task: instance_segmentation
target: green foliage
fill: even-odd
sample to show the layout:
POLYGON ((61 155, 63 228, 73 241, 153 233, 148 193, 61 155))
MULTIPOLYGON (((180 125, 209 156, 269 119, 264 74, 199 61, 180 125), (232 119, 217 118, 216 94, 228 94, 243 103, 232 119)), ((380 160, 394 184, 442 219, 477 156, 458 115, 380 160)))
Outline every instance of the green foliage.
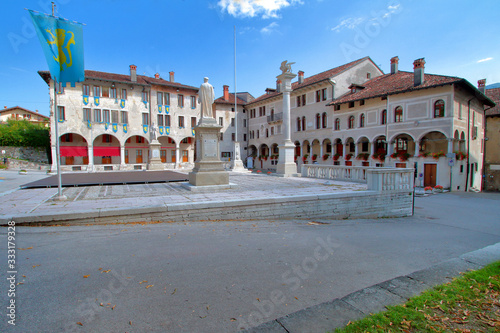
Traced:
POLYGON ((44 126, 44 124, 33 123, 26 120, 13 120, 9 119, 6 123, 0 123, 0 146, 29 147, 50 147, 50 135, 49 128, 44 126))

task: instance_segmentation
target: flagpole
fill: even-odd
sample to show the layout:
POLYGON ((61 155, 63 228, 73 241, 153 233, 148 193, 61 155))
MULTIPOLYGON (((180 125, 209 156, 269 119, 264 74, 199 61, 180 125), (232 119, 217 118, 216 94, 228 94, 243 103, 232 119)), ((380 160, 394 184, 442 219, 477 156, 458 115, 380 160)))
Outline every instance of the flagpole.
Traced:
MULTIPOLYGON (((238 142, 238 122, 237 101, 237 96, 236 75, 236 37, 235 26, 233 26, 234 34, 234 86, 235 94, 234 92, 235 106, 235 141, 238 142)), ((239 145, 235 144, 235 150, 239 149, 239 145)), ((236 155, 236 150, 235 152, 235 157, 236 155)))
POLYGON ((56 79, 54 77, 54 114, 55 124, 56 156, 57 177, 58 179, 58 197, 57 199, 62 201, 66 200, 66 196, 62 196, 62 184, 60 162, 60 140, 58 130, 59 115, 58 111, 57 100, 57 86, 58 84, 56 79))

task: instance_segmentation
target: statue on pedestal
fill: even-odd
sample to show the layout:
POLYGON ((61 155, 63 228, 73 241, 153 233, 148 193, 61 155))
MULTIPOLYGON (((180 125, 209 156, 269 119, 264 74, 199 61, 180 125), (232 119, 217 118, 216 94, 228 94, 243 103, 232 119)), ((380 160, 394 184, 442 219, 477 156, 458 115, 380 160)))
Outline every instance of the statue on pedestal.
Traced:
POLYGON ((150 141, 154 141, 157 140, 157 137, 155 124, 153 121, 150 129, 150 141))
POLYGON ((208 83, 208 77, 204 77, 204 83, 200 86, 198 102, 200 103, 201 109, 201 118, 214 118, 213 113, 212 106, 215 99, 214 90, 212 85, 208 83))

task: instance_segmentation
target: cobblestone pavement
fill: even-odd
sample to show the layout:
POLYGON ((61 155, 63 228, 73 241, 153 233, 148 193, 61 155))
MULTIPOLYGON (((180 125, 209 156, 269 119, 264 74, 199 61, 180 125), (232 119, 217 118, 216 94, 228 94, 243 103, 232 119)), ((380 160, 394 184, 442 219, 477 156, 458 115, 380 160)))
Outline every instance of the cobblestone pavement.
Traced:
POLYGON ((69 187, 63 188, 63 194, 67 197, 66 201, 58 201, 54 199, 58 192, 57 188, 19 190, 0 196, 1 216, 7 216, 13 214, 31 214, 39 212, 45 214, 72 211, 99 209, 131 208, 135 207, 140 208, 176 203, 218 201, 241 199, 260 199, 323 193, 361 191, 366 190, 366 184, 333 181, 322 179, 298 178, 285 178, 265 175, 230 173, 230 183, 238 185, 234 188, 212 192, 192 192, 183 187, 181 183, 168 183, 121 185, 111 185, 80 187, 69 187))

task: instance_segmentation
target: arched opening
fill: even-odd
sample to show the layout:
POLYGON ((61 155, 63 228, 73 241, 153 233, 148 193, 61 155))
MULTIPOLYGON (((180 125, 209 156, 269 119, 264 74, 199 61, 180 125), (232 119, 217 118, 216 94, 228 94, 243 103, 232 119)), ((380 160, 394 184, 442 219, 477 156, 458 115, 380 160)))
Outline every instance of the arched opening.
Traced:
POLYGON ((164 163, 175 163, 176 161, 176 144, 175 140, 169 137, 165 136, 160 136, 158 139, 161 145, 160 150, 160 154, 161 162, 164 163))
POLYGON ((87 141, 84 137, 79 134, 73 133, 66 133, 60 136, 60 161, 61 165, 89 165, 88 149, 88 145, 87 141))
POLYGON ((328 139, 324 139, 322 145, 323 150, 322 148, 323 153, 322 160, 326 160, 331 156, 332 152, 332 144, 330 140, 330 139, 326 138, 328 139))
POLYGON ((321 158, 321 145, 318 139, 314 139, 312 142, 312 155, 311 159, 312 161, 316 161, 321 158))
POLYGON ((306 163, 311 153, 311 148, 310 144, 308 140, 305 140, 302 144, 302 152, 303 162, 306 163))
POLYGON ((424 135, 420 141, 420 151, 419 149, 420 156, 431 156, 435 157, 439 155, 444 156, 448 151, 448 140, 446 136, 440 132, 434 131, 428 133, 424 135))
POLYGON ((118 165, 121 163, 120 144, 117 138, 110 134, 103 134, 98 136, 94 139, 93 146, 93 155, 94 165, 105 165, 114 164, 118 165))
POLYGON ((301 146, 299 141, 295 141, 295 157, 294 155, 295 162, 301 155, 301 146))

